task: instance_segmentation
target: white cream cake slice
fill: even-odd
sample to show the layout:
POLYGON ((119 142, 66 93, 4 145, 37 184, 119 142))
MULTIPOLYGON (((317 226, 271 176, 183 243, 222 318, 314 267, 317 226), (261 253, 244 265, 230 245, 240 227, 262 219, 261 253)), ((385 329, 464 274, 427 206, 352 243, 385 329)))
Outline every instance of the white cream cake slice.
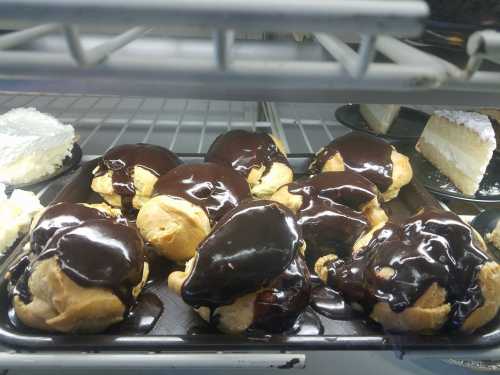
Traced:
POLYGON ((65 125, 51 115, 42 113, 33 108, 16 108, 0 116, 0 164, 0 182, 12 185, 32 182, 42 177, 52 173, 60 167, 64 159, 70 155, 75 138, 74 128, 70 125, 65 125))
POLYGON ((429 119, 415 148, 420 153, 453 182, 459 190, 468 195, 474 195, 477 191, 496 146, 495 136, 491 122, 487 116, 478 113, 470 112, 441 110, 435 112, 429 119))
POLYGON ((33 218, 43 207, 34 193, 18 189, 14 190, 9 198, 5 195, 5 186, 0 183, 0 253, 2 253, 8 248, 13 245, 17 238, 27 233, 33 218))
POLYGON ((391 105, 369 104, 360 104, 360 112, 362 116, 370 127, 377 133, 386 134, 399 114, 401 106, 397 105, 391 105))

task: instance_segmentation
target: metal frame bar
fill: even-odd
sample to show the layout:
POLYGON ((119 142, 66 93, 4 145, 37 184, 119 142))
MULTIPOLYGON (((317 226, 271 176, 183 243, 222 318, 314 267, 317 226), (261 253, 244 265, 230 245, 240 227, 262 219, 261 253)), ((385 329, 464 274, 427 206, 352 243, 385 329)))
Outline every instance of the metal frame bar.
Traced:
POLYGON ((151 30, 143 27, 135 27, 87 51, 83 48, 78 30, 75 26, 67 25, 64 28, 64 32, 71 54, 75 60, 80 66, 85 67, 93 66, 102 62, 110 56, 114 52, 147 33, 151 30))
POLYGON ((28 29, 14 32, 4 35, 0 37, 0 50, 14 47, 35 39, 46 35, 56 31, 60 29, 60 25, 56 24, 47 24, 33 27, 28 29))
POLYGON ((306 358, 305 354, 295 353, 81 353, 30 353, 0 352, 0 362, 5 369, 35 369, 61 367, 68 369, 113 369, 120 368, 161 369, 170 368, 195 369, 218 368, 224 369, 251 368, 255 369, 274 368, 287 368, 291 366, 295 369, 301 369, 305 367, 306 358))
POLYGON ((288 0, 285 5, 282 0, 171 0, 167 1, 155 0, 88 0, 81 2, 58 0, 39 1, 35 0, 3 0, 0 4, 0 13, 3 19, 23 23, 57 22, 67 24, 119 26, 127 26, 131 24, 161 27, 168 25, 178 25, 210 27, 225 29, 269 31, 288 31, 292 28, 299 31, 352 31, 366 33, 386 33, 402 36, 416 36, 422 29, 422 22, 429 14, 428 6, 422 1, 393 2, 389 8, 384 0, 323 1, 319 0, 288 0))

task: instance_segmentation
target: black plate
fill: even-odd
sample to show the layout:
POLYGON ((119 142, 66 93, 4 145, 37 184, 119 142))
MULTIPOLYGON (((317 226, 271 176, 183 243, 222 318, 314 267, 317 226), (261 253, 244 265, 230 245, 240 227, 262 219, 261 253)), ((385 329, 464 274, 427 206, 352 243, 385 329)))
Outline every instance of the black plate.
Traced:
POLYGON ((425 187, 435 194, 443 197, 475 202, 500 202, 500 155, 494 153, 478 191, 474 196, 464 194, 444 175, 418 152, 414 150, 414 145, 405 145, 397 147, 399 151, 410 157, 410 161, 412 166, 414 175, 423 183, 425 187))
POLYGON ((28 183, 17 184, 13 185, 7 185, 6 190, 10 192, 15 189, 25 188, 30 187, 47 182, 56 178, 76 167, 80 163, 82 156, 82 151, 80 146, 75 142, 71 151, 71 155, 67 156, 64 160, 60 168, 53 172, 52 174, 44 176, 28 183))
MULTIPOLYGON (((147 291, 156 295, 164 302, 164 311, 152 331, 145 335, 117 334, 105 333, 94 335, 69 335, 48 333, 27 329, 15 328, 10 322, 9 316, 10 304, 7 298, 4 277, 9 265, 22 252, 22 242, 4 263, 0 265, 0 342, 11 347, 33 350, 136 351, 237 351, 340 350, 391 350, 403 353, 410 350, 437 350, 444 351, 474 350, 497 346, 500 342, 500 320, 493 321, 472 335, 450 334, 445 333, 434 336, 403 334, 389 334, 373 323, 369 323, 361 316, 355 316, 347 320, 335 320, 319 315, 324 330, 322 334, 302 334, 253 336, 232 336, 221 334, 209 329, 199 316, 175 294, 167 288, 164 279, 147 287, 147 291)), ((91 202, 99 199, 89 188, 91 173, 96 164, 95 160, 84 164, 74 175, 67 175, 55 181, 43 196, 48 195, 56 201, 80 202, 85 201, 91 202)), ((395 219, 406 217, 416 212, 422 205, 437 206, 437 202, 416 180, 402 188, 398 198, 388 202, 387 207, 395 219)), ((290 164, 298 176, 305 172, 311 155, 289 155, 290 164)), ((203 155, 198 154, 179 155, 186 163, 203 161, 203 155)), ((176 265, 166 263, 162 269, 168 269, 176 265)))
POLYGON ((394 121, 387 134, 381 134, 377 133, 370 128, 360 112, 358 104, 354 104, 350 105, 345 105, 337 109, 335 116, 338 121, 343 125, 352 129, 381 137, 390 140, 404 140, 408 141, 413 140, 417 140, 425 127, 429 117, 427 113, 406 107, 402 107, 398 116, 394 121))
MULTIPOLYGON (((500 219, 500 209, 492 209, 490 210, 486 210, 477 215, 472 221, 471 224, 483 238, 486 238, 486 234, 491 233, 495 228, 497 224, 500 219)), ((491 253, 495 255, 498 261, 500 261, 500 250, 498 249, 485 239, 485 241, 491 253)))

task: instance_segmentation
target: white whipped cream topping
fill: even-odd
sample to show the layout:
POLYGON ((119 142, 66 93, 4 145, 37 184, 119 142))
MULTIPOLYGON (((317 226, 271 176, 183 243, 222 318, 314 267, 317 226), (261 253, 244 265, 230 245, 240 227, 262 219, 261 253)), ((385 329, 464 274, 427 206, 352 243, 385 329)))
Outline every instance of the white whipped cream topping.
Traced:
POLYGON ((473 131, 477 133, 483 141, 496 144, 495 135, 491 122, 487 116, 479 113, 472 112, 458 111, 443 110, 439 110, 434 112, 435 115, 445 118, 451 122, 455 123, 460 124, 473 131))
POLYGON ((28 232, 32 219, 37 212, 43 208, 35 194, 31 192, 17 189, 13 191, 9 199, 5 193, 5 185, 0 184, 0 253, 4 252, 10 246, 22 235, 28 232))
POLYGON ((21 156, 25 156, 36 152, 49 150, 69 140, 73 140, 75 136, 74 129, 71 125, 65 125, 52 116, 40 112, 33 108, 15 108, 0 116, 0 149, 3 151, 0 154, 0 166, 8 164, 16 160, 21 156))

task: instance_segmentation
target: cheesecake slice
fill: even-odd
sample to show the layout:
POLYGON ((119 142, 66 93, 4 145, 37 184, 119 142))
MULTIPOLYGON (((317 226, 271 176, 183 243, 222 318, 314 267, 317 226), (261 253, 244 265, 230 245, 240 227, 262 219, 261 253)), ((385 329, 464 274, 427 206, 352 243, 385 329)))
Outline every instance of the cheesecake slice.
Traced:
POLYGON ((485 109, 480 109, 478 112, 483 114, 489 116, 492 123, 493 129, 495 133, 496 137, 497 147, 497 151, 500 151, 500 110, 498 109, 484 108, 485 109))
POLYGON ((12 185, 28 183, 55 172, 62 164, 65 158, 71 154, 75 136, 74 128, 70 125, 65 125, 55 118, 47 114, 42 113, 33 108, 16 108, 0 116, 0 151, 0 182, 12 185))
POLYGON ((459 190, 468 195, 474 195, 477 191, 496 146, 495 136, 491 122, 487 116, 478 113, 470 112, 441 110, 435 112, 429 119, 415 148, 420 153, 453 182, 459 190))
POLYGON ((377 133, 386 134, 389 130, 394 121, 397 117, 399 113, 400 109, 400 105, 391 105, 369 104, 360 104, 360 113, 367 123, 369 127, 377 133))
POLYGON ((0 183, 0 254, 13 245, 18 238, 28 232, 32 220, 36 213, 40 211, 43 207, 34 193, 27 191, 15 189, 9 198, 5 193, 5 186, 0 183))

